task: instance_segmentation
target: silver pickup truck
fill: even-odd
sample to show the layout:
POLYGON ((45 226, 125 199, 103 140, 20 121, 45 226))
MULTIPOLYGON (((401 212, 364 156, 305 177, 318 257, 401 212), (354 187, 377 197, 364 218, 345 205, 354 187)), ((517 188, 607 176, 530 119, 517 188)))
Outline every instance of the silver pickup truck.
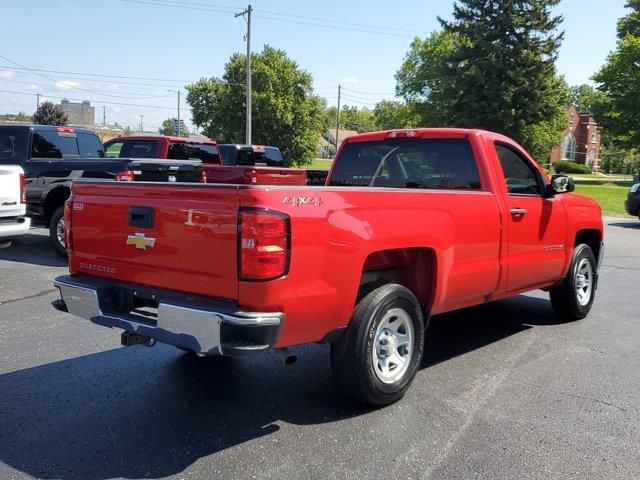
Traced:
POLYGON ((10 245, 9 238, 21 235, 27 232, 30 227, 30 219, 25 217, 26 210, 25 187, 25 176, 21 167, 16 165, 4 165, 0 164, 0 247, 5 247, 10 245))

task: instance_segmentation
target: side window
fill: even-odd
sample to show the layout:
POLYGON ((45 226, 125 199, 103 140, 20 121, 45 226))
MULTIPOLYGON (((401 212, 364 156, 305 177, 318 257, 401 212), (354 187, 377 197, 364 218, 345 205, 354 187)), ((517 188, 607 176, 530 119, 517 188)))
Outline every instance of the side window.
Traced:
POLYGON ((76 134, 70 134, 61 135, 54 131, 33 132, 31 158, 54 158, 77 157, 79 156, 76 134))
POLYGON ((92 134, 80 133, 78 135, 78 142, 79 152, 81 157, 96 158, 101 158, 105 157, 103 147, 98 137, 92 134))
POLYGON ((122 150, 123 144, 123 142, 116 142, 112 143, 106 147, 106 157, 111 158, 117 158, 119 157, 122 150))
POLYGON ((495 146, 502 168, 509 194, 518 195, 540 195, 541 193, 538 173, 530 163, 528 159, 524 158, 520 154, 509 147, 495 143, 495 146))

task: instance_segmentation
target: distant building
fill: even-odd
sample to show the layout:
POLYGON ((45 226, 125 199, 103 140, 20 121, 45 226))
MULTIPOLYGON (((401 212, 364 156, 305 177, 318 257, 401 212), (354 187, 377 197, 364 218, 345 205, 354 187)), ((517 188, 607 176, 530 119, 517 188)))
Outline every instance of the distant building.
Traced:
POLYGON ((61 108, 68 118, 68 123, 74 125, 93 126, 95 123, 95 107, 91 106, 89 101, 84 101, 80 103, 70 102, 69 100, 63 99, 60 104, 61 108))
POLYGON ((350 136, 358 134, 358 132, 353 130, 338 130, 338 137, 337 146, 335 136, 336 132, 335 128, 327 131, 318 141, 316 156, 320 158, 330 158, 332 149, 335 152, 340 146, 344 139, 350 136))
POLYGON ((593 171, 598 171, 600 168, 600 155, 602 144, 602 130, 595 121, 594 117, 588 113, 580 113, 573 104, 567 111, 568 125, 567 129, 563 133, 563 141, 562 145, 553 150, 551 154, 551 163, 563 160, 573 161, 577 163, 585 165, 593 171))

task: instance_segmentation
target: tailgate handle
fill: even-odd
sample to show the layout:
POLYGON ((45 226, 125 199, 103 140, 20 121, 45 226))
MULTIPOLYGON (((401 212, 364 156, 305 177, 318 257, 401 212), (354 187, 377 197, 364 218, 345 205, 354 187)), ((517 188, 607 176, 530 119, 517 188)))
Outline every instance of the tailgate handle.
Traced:
POLYGON ((132 227, 143 228, 153 228, 154 224, 154 207, 133 207, 129 207, 128 214, 128 225, 132 227))

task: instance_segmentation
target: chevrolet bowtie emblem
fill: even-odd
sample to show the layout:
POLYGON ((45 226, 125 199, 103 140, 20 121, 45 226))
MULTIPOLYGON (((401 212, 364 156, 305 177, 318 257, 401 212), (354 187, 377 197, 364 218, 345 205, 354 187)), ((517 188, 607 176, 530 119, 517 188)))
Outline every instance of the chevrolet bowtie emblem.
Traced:
POLYGON ((147 247, 154 247, 156 239, 154 238, 150 238, 146 237, 144 233, 137 233, 134 235, 128 235, 126 245, 134 245, 137 249, 146 250, 147 247))

